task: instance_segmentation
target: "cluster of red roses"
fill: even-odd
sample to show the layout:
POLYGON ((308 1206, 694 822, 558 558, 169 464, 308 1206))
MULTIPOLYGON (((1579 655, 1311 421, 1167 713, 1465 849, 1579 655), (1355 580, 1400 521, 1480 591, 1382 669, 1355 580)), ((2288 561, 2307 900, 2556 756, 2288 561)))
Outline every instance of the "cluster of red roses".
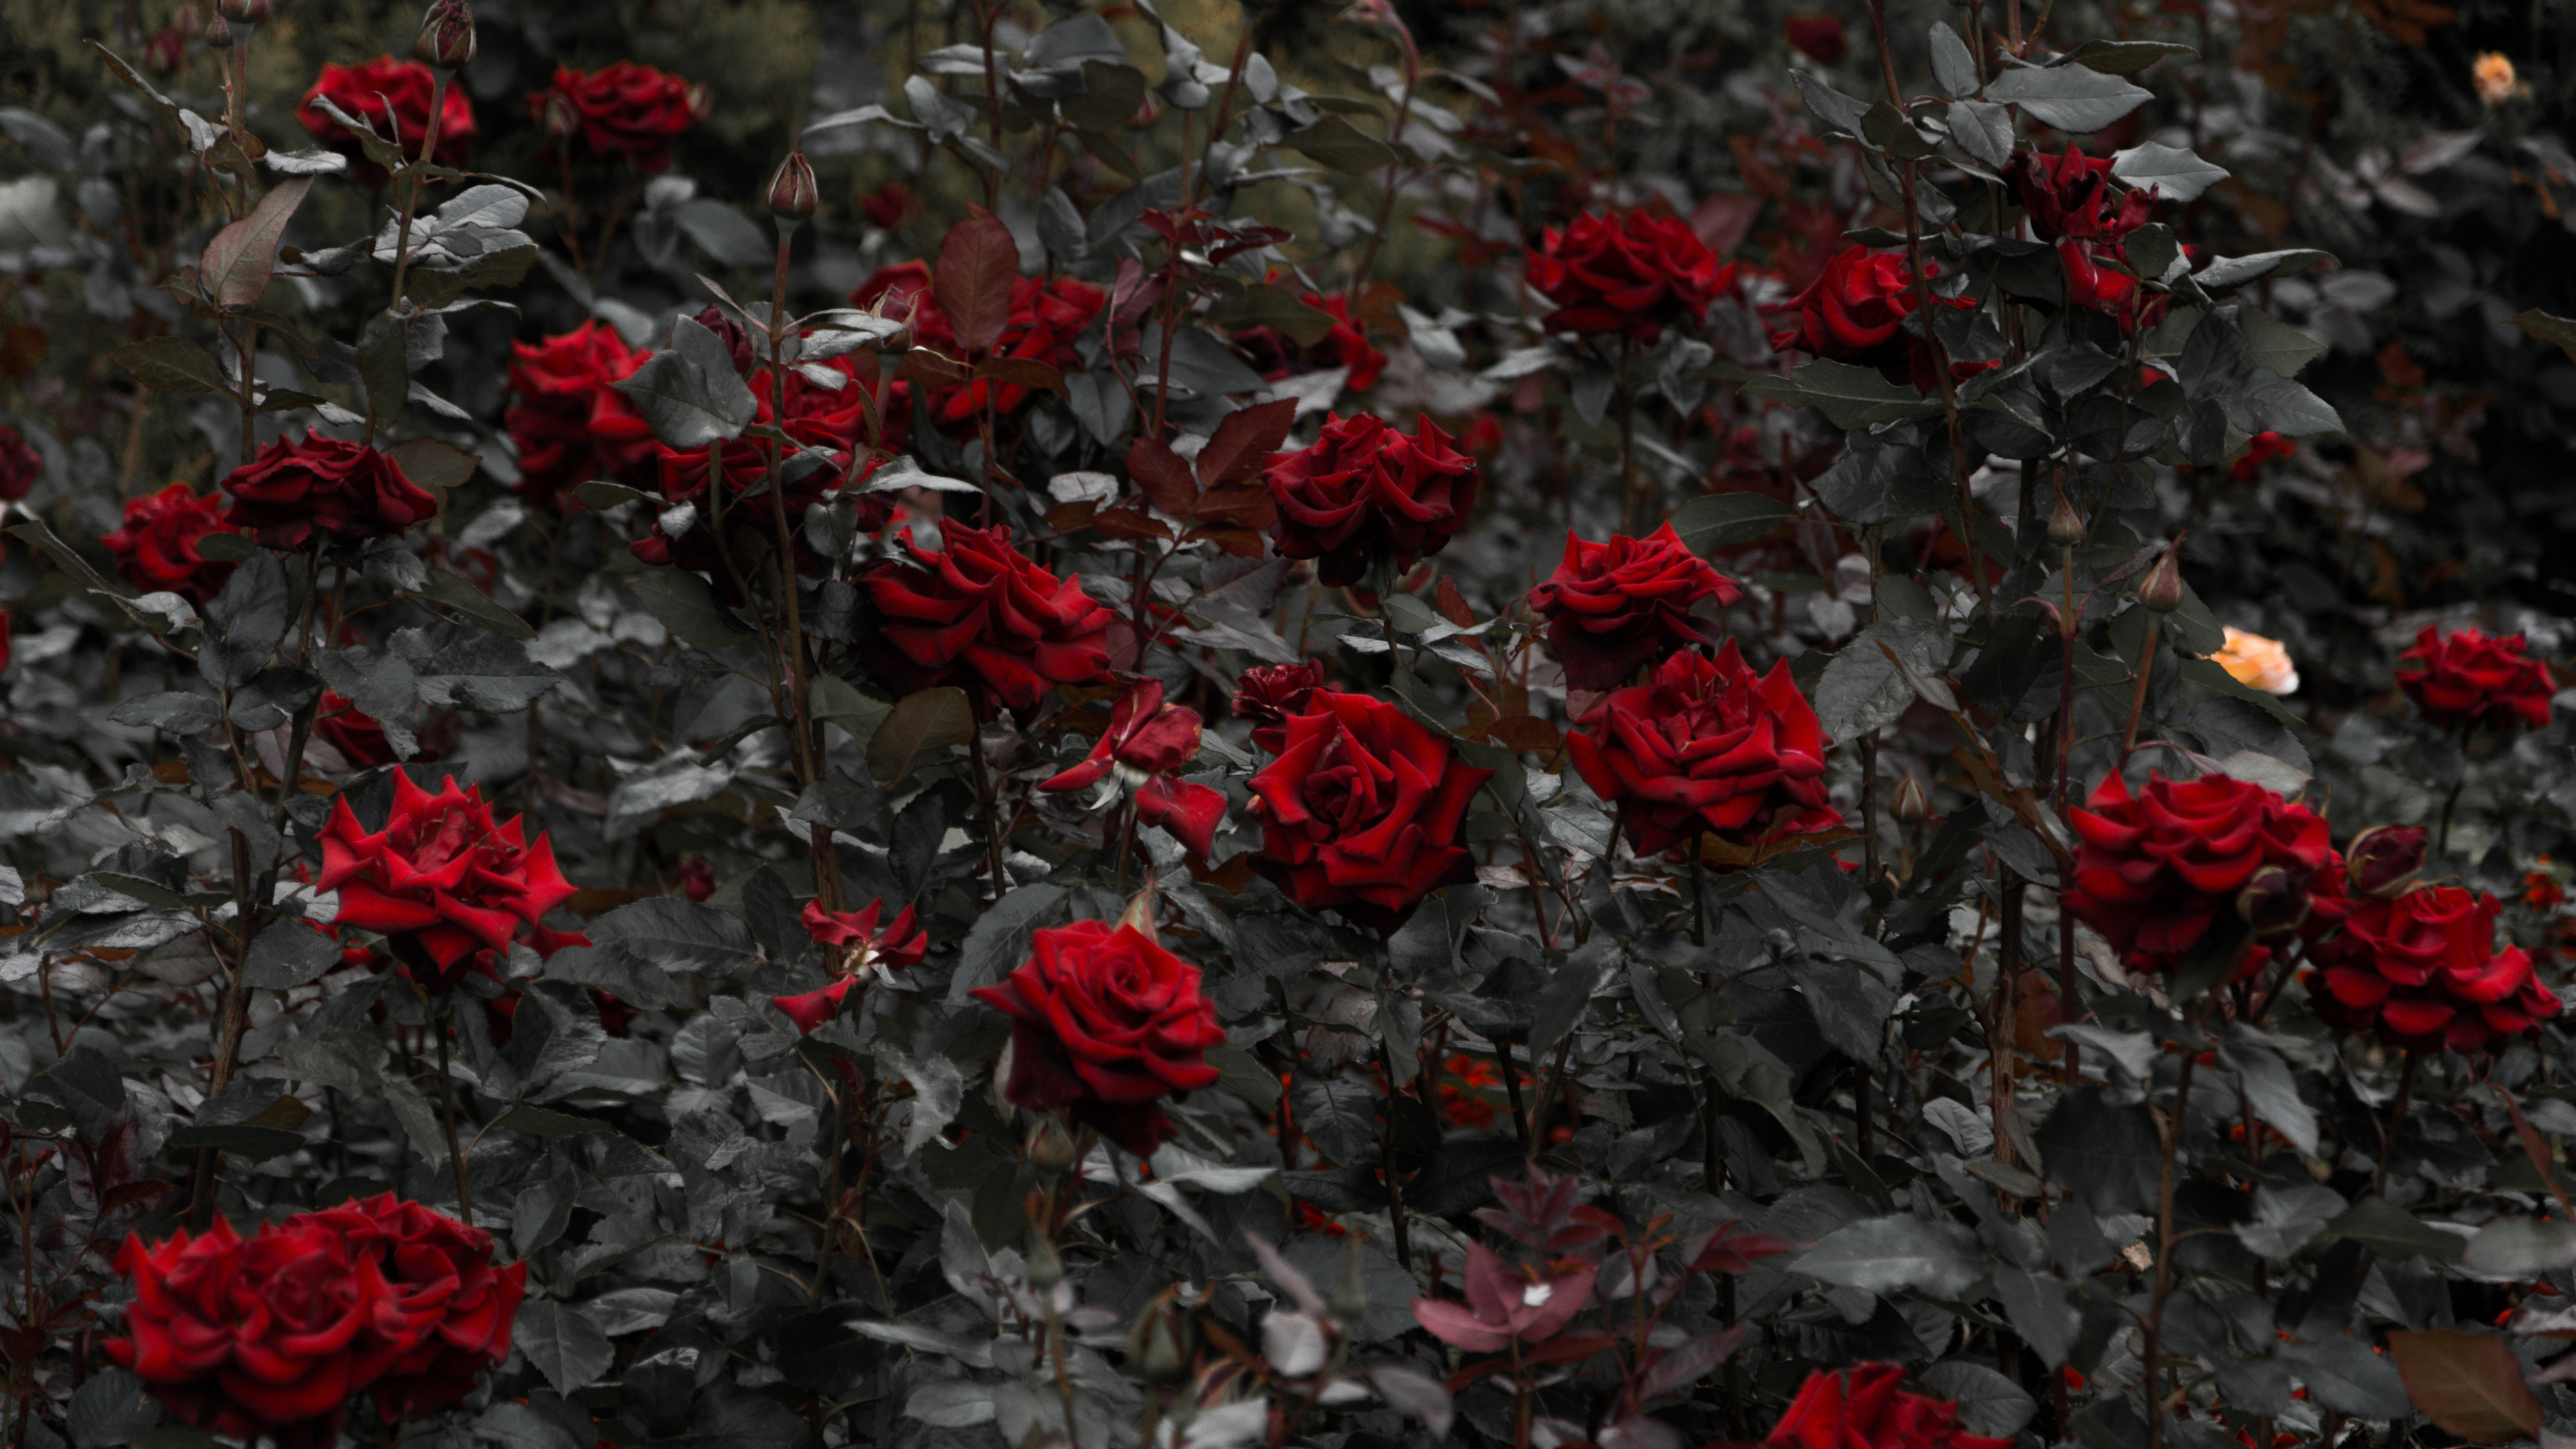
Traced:
MULTIPOLYGON (((559 66, 548 89, 527 95, 530 113, 558 146, 578 139, 589 156, 604 161, 625 157, 646 173, 669 169, 671 142, 709 114, 712 98, 706 87, 634 62, 619 62, 593 73, 559 66)), ((382 187, 390 178, 387 169, 365 157, 358 136, 322 108, 322 101, 364 122, 412 156, 427 133, 436 77, 427 64, 385 56, 355 65, 326 63, 295 115, 321 145, 350 156, 352 174, 369 186, 382 187)), ((478 130, 472 102, 461 85, 450 84, 441 100, 433 161, 448 168, 465 166, 478 130)))
POLYGON ((2547 665, 2528 655, 2522 635, 2491 637, 2472 627, 2444 635, 2429 625, 2400 657, 2394 672, 2399 686, 2427 720, 2440 728, 2463 730, 2479 725, 2506 733, 2518 727, 2545 728, 2550 722, 2557 685, 2547 665))
POLYGON ((2140 279, 2126 270, 2122 252, 2126 239, 2147 222, 2156 199, 2156 189, 2132 190, 2112 178, 2113 160, 2087 156, 2070 146, 2056 159, 2036 153, 2016 153, 2007 175, 2038 239, 2055 244, 2064 274, 2067 306, 2100 311, 2116 319, 2125 335, 2153 326, 2170 306, 2169 296, 2142 294, 2140 279))
POLYGON ((466 1397, 480 1371, 508 1359, 514 1318, 525 1291, 525 1264, 494 1267, 489 1234, 388 1194, 268 1223, 244 1239, 223 1219, 201 1236, 182 1232, 155 1247, 130 1238, 116 1262, 135 1287, 125 1337, 104 1345, 110 1357, 136 1374, 174 1417, 198 1428, 242 1439, 271 1435, 286 1449, 325 1449, 336 1440, 349 1403, 370 1392, 385 1423, 403 1422, 441 1412, 466 1397))
POLYGON ((124 578, 140 590, 173 592, 200 606, 218 592, 235 565, 204 556, 199 546, 209 534, 228 532, 247 533, 263 546, 286 550, 307 548, 318 534, 335 541, 353 542, 404 531, 436 514, 437 499, 408 479, 394 459, 377 449, 308 432, 302 440, 281 435, 221 481, 222 498, 179 482, 125 503, 122 526, 100 538, 124 578))
POLYGON ((1903 1366, 1892 1363, 1862 1363, 1845 1370, 1812 1370, 1793 1402, 1763 1441, 1764 1449, 2006 1449, 2013 1439, 1969 1434, 1959 1427, 1957 1404, 1902 1390, 1903 1366))
MULTIPOLYGON (((2491 895, 2454 886, 2425 886, 2367 901, 2354 910, 2341 931, 2312 950, 2311 995, 2321 1019, 2355 1031, 2376 1027, 2391 1044, 2410 1051, 2443 1045, 2465 1053, 2490 1049, 2559 1013, 2562 1001, 2538 980, 2528 954, 2520 946, 2495 947, 2500 903, 2491 895)), ((2415 849, 2420 852, 2422 831, 2415 829, 2415 849)))

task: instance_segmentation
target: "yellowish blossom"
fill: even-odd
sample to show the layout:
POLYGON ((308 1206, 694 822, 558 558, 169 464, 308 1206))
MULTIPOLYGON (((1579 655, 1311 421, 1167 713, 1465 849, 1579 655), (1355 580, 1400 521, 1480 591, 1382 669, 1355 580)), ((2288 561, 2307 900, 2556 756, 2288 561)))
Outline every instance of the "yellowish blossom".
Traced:
POLYGON ((2213 658, 2231 676, 2248 687, 2279 695, 2293 694, 2299 687, 2299 675, 2283 644, 2276 640, 2225 626, 2223 647, 2213 658))
POLYGON ((2478 56, 2473 64, 2473 84, 2480 99, 2485 106, 2494 107, 2529 93, 2528 87, 2518 81, 2514 65, 2508 57, 2499 52, 2487 52, 2478 56))

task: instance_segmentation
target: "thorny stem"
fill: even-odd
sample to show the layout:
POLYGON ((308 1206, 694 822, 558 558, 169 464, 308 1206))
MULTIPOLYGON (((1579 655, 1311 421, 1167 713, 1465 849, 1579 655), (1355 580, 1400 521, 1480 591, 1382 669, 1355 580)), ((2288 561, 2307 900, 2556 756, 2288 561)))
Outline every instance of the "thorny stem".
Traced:
POLYGON ((2144 705, 2152 678, 2161 624, 2161 616, 2149 618, 2145 628, 2136 681, 2119 758, 2119 765, 2124 768, 2134 750, 2144 705))
MULTIPOLYGON (((415 175, 407 179, 396 245, 397 252, 392 291, 393 301, 388 311, 399 307, 404 294, 405 280, 412 253, 410 231, 424 182, 422 177, 415 175)), ((430 164, 440 133, 444 96, 452 74, 447 68, 433 68, 433 88, 423 141, 416 164, 426 166, 430 164)))
POLYGON ((2157 1113, 2162 1140, 2156 1225, 2157 1235, 2152 1303, 2142 1328, 2144 1383, 2148 1414, 2148 1449, 2162 1449, 2166 1399, 2157 1386, 2160 1326, 2171 1291, 2171 1261, 2176 1237, 2174 1215, 2178 1148, 2187 1124, 2188 1102, 2197 1056, 2188 1050, 2181 1054, 2174 1105, 2170 1117, 2157 1113))
POLYGON ((461 1149, 457 1127, 458 1112, 450 1069, 449 1029, 455 1020, 452 998, 433 1023, 437 1049, 437 1073, 445 1138, 453 1169, 458 1197, 458 1219, 470 1226, 473 1222, 467 1156, 461 1149))
POLYGON ((1492 1043, 1500 1066, 1515 1127, 1525 1146, 1531 1142, 1532 1134, 1530 1121, 1525 1108, 1517 1070, 1514 1064, 1509 1042, 1498 1038, 1492 1043))
MULTIPOLYGON (((237 829, 230 831, 235 887, 236 947, 223 1004, 208 1095, 212 1096, 229 1083, 246 1027, 249 998, 247 971, 252 917, 250 856, 247 838, 237 829)), ((198 1149, 192 1167, 191 1200, 187 1218, 192 1232, 203 1232, 210 1226, 215 1208, 221 1155, 215 1148, 198 1149)))

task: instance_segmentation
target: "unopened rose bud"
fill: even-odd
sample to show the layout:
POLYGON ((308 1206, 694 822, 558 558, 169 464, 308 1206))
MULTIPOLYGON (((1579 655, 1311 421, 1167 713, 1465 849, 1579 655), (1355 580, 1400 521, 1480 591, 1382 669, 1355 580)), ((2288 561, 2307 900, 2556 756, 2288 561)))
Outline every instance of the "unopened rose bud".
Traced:
POLYGON ((1930 803, 1926 789, 1919 777, 1909 772, 1901 777, 1892 795, 1889 808, 1891 816, 1902 824, 1911 825, 1919 823, 1928 816, 1930 803))
POLYGON ((218 13, 208 18, 203 42, 210 48, 221 50, 230 48, 234 41, 230 24, 222 14, 218 13))
POLYGON ((690 83, 686 92, 692 117, 696 121, 703 122, 711 116, 713 107, 712 89, 704 83, 690 83))
POLYGON ((2137 589, 2137 597, 2148 608, 2160 614, 2169 613, 2180 607, 2184 598, 2184 586, 2179 569, 2179 546, 2168 550, 2150 570, 2137 589))
POLYGON ((814 216, 819 203, 819 188, 814 171, 800 148, 788 154, 771 181, 767 195, 768 206, 776 218, 801 222, 814 216))
POLYGON ((1189 1331, 1187 1320, 1175 1304, 1172 1290, 1166 1290, 1141 1309, 1129 1331, 1126 1344, 1127 1364, 1150 1384, 1167 1385, 1183 1380, 1189 1371, 1188 1348, 1184 1341, 1189 1331))
POLYGON ((174 17, 170 29, 184 40, 194 40, 201 37, 205 30, 205 16, 196 5, 188 5, 179 10, 174 17))
POLYGON ((1040 1172, 1049 1176, 1058 1176, 1071 1169, 1078 1160, 1077 1145, 1060 1120, 1049 1117, 1030 1136, 1027 1149, 1030 1161, 1040 1172))
POLYGON ((581 124, 579 112, 568 95, 558 90, 545 93, 541 106, 539 119, 542 130, 549 138, 558 141, 569 139, 580 132, 581 124))
POLYGON ((747 376, 754 366, 755 356, 749 331, 716 306, 708 305, 694 320, 714 333, 727 347, 736 371, 747 376))
POLYGON ((273 12, 272 0, 219 0, 220 12, 230 19, 256 24, 266 21, 273 12))
POLYGON ((1031 1287, 1042 1293, 1051 1292, 1065 1277, 1064 1265, 1055 1247, 1044 1233, 1032 1226, 1026 1253, 1026 1277, 1031 1287))
POLYGON ((2278 937, 2296 930, 2308 917, 2313 903, 2306 879, 2281 867, 2269 866, 2257 871, 2237 895, 2237 910, 2258 937, 2278 937))
POLYGON ((477 42, 474 18, 468 0, 436 0, 425 14, 415 45, 415 58, 426 64, 450 69, 464 65, 474 58, 477 42))
POLYGON ((2351 841, 2346 854, 2348 877, 2353 889, 2361 894, 2385 899, 2401 895, 2411 887, 2425 860, 2428 834, 2423 826, 2383 825, 2364 830, 2351 841))
POLYGON ((2047 524, 2049 542, 2060 548, 2068 548, 2081 541, 2083 534, 2083 522, 2074 509, 2071 499, 2061 490, 2058 494, 2047 524))

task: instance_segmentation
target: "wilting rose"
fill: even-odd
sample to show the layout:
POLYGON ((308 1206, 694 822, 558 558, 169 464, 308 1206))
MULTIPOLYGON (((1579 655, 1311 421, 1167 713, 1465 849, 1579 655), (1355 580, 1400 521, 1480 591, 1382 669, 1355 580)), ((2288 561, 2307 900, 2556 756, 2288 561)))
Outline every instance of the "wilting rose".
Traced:
MULTIPOLYGON (((1904 330, 1903 321, 1917 310, 1921 300, 1915 278, 1901 255, 1875 252, 1856 244, 1834 257, 1808 287, 1783 305, 1787 326, 1770 336, 1774 349, 1804 351, 1820 357, 1876 368, 1888 379, 1928 391, 1937 384, 1928 343, 1904 330)), ((1934 303, 1968 311, 1976 305, 1972 298, 1933 296, 1934 303)), ((1938 265, 1927 263, 1922 275, 1926 280, 1939 275, 1938 265)))
POLYGON ((1386 363, 1386 354, 1369 344, 1362 329, 1349 319, 1345 298, 1339 293, 1327 297, 1308 291, 1300 297, 1305 304, 1325 312, 1335 320, 1331 330, 1313 344, 1301 346, 1289 335, 1267 326, 1247 328, 1233 333, 1234 344, 1266 380, 1277 381, 1297 374, 1340 367, 1349 370, 1344 385, 1353 392, 1365 391, 1378 379, 1386 363))
POLYGON ((246 1241, 221 1217, 201 1236, 182 1231, 155 1247, 130 1237, 116 1260, 117 1270, 131 1281, 136 1295, 126 1314, 127 1337, 104 1343, 108 1358, 133 1372, 175 1418, 198 1428, 246 1440, 267 1433, 293 1449, 329 1449, 351 1401, 397 1354, 403 1341, 392 1294, 374 1257, 356 1250, 345 1234, 306 1215, 263 1227, 246 1241))
POLYGON ((817 900, 805 905, 801 922, 815 941, 832 949, 834 981, 824 987, 799 995, 771 997, 772 1003, 795 1022, 801 1032, 810 1033, 829 1021, 854 985, 866 977, 917 963, 928 952, 927 934, 916 927, 914 909, 909 905, 889 920, 881 920, 885 902, 877 899, 858 912, 830 912, 817 900))
POLYGON ((2251 688, 2277 695, 2289 695, 2299 688, 2299 674, 2284 645, 2279 641, 2223 625, 2223 644, 2220 651, 2210 657, 2232 677, 2251 688))
POLYGON ((906 531, 899 538, 909 562, 887 557, 868 567, 859 579, 885 623, 861 648, 872 669, 906 693, 953 681, 964 687, 985 719, 998 708, 1033 710, 1051 687, 1093 685, 1107 674, 1106 632, 1113 616, 1083 593, 1078 579, 1060 579, 1014 549, 1007 526, 981 531, 953 521, 942 524, 942 549, 925 552, 906 531))
POLYGON ((2311 948, 2308 984, 2320 1017, 2347 1030, 2377 1029, 2391 1044, 2410 1051, 2445 1046, 2464 1052, 2485 1051, 2559 1013, 2560 999, 2538 980, 2529 957, 2519 946, 2496 950, 2496 923, 2501 904, 2492 896, 2453 886, 2425 886, 2395 897, 2361 902, 2335 935, 2311 948))
POLYGON ((2382 825, 2363 830, 2352 839, 2346 852, 2348 880, 2353 890, 2363 895, 2384 898, 2398 895, 2410 888, 2426 859, 2428 834, 2424 826, 2382 825))
POLYGON ((2256 478, 2268 462, 2297 456, 2297 446, 2277 431, 2267 431, 2254 434, 2248 441, 2247 451, 2231 464, 2230 475, 2235 482, 2248 482, 2256 478))
POLYGON ((1845 1370, 1812 1370, 1795 1399, 1763 1441, 1764 1449, 2009 1449, 2012 1439, 1967 1434, 1957 1426, 1957 1405, 1902 1390, 1903 1367, 1893 1363, 1862 1363, 1845 1370))
POLYGON ((1848 37, 1842 19, 1830 14, 1807 13, 1788 15, 1784 21, 1784 34, 1790 46, 1824 65, 1835 65, 1849 53, 1848 37))
POLYGON ((1703 831, 1743 846, 1836 828, 1842 816, 1830 807, 1824 774, 1825 743, 1818 717, 1793 680, 1785 659, 1757 678, 1731 639, 1713 660, 1690 650, 1668 656, 1656 669, 1653 683, 1614 691, 1586 713, 1566 739, 1569 756, 1598 797, 1620 805, 1628 839, 1639 855, 1689 847, 1703 831))
POLYGON ((2491 637, 2472 627, 2444 634, 2429 625, 2419 634, 2416 644, 2401 655, 2394 671, 2399 686, 2429 722, 2446 729, 2482 724, 2501 733, 2520 726, 2539 730, 2549 725, 2556 686, 2546 664, 2528 655, 2522 634, 2491 637))
POLYGON ((1685 221, 1643 209, 1581 216, 1563 230, 1549 228, 1526 261, 1529 284, 1556 305, 1543 321, 1550 331, 1653 339, 1672 321, 1703 317, 1711 303, 1732 285, 1735 267, 1721 262, 1685 221))
POLYGON ((1251 863, 1307 910, 1336 909, 1354 920, 1392 934, 1432 890, 1471 878, 1473 864, 1460 835, 1471 798, 1493 772, 1464 765, 1450 745, 1396 706, 1361 695, 1316 690, 1308 697, 1304 711, 1287 719, 1280 757, 1252 778, 1252 811, 1263 823, 1263 846, 1251 863))
POLYGON ((200 496, 185 482, 175 482, 152 494, 126 501, 121 527, 101 537, 121 577, 143 592, 173 592, 201 607, 219 591, 236 566, 232 561, 204 559, 198 543, 209 534, 239 532, 224 517, 224 498, 214 494, 200 496))
POLYGON ((671 143, 709 113, 712 99, 705 87, 632 61, 622 61, 589 73, 558 65, 549 91, 529 94, 531 116, 543 118, 551 113, 569 118, 570 128, 591 155, 602 161, 627 158, 642 172, 660 172, 669 169, 671 143))
MULTIPOLYGON (((1106 304, 1107 294, 1090 283, 1062 276, 1048 279, 1021 276, 1012 282, 1009 319, 996 341, 978 358, 1017 358, 1040 362, 1066 373, 1082 365, 1073 343, 1106 304)), ((853 306, 869 307, 887 298, 886 316, 910 316, 916 344, 964 361, 953 323, 937 302, 928 265, 914 260, 880 269, 850 295, 853 306)), ((945 428, 969 427, 978 417, 989 391, 996 416, 1011 416, 1027 402, 1032 390, 1024 384, 981 379, 937 389, 929 398, 930 414, 945 428)))
POLYGON ((1244 672, 1229 706, 1235 717, 1253 721, 1252 742, 1265 753, 1278 754, 1285 748, 1286 718, 1306 711, 1308 698, 1323 685, 1325 671, 1322 660, 1306 660, 1298 663, 1258 666, 1244 672))
POLYGON ((2036 152, 2018 152, 2005 173, 2039 240, 2055 243, 2073 237, 2118 242, 2146 223, 2157 198, 2154 188, 2135 190, 2111 177, 2113 160, 2092 158, 2070 146, 2055 159, 2036 152))
POLYGON ((521 480, 513 487, 524 497, 561 515, 578 509, 570 493, 583 482, 602 479, 648 488, 656 479, 654 438, 632 399, 612 385, 627 378, 653 356, 650 351, 629 349, 615 329, 594 319, 570 332, 532 344, 513 341, 508 375, 515 402, 503 419, 519 454, 521 480))
MULTIPOLYGON (((399 145, 406 160, 417 160, 419 148, 426 135, 435 78, 427 65, 386 55, 354 66, 326 63, 295 115, 318 143, 351 158, 351 175, 365 185, 381 188, 391 177, 387 168, 366 158, 357 135, 320 108, 315 100, 325 99, 399 145)), ((469 161, 477 128, 471 100, 462 84, 450 83, 441 102, 439 134, 432 159, 441 166, 462 167, 469 161)))
POLYGON ((384 933, 393 953, 429 991, 450 990, 479 950, 505 954, 520 924, 533 924, 576 892, 557 867, 550 840, 541 832, 529 843, 517 818, 498 823, 476 786, 460 790, 451 776, 434 795, 420 789, 406 772, 395 772, 393 804, 384 830, 372 833, 363 830, 343 796, 321 834, 325 861, 316 889, 339 892, 338 926, 384 933))
POLYGON ((226 521, 251 533, 260 545, 283 550, 302 550, 316 531, 338 541, 355 542, 404 531, 436 515, 437 499, 411 482, 387 454, 366 446, 309 432, 301 443, 283 435, 262 448, 252 463, 234 469, 220 485, 234 498, 226 521))
POLYGON ((1346 419, 1332 414, 1314 445, 1272 455, 1262 474, 1279 510, 1276 548, 1284 558, 1317 560, 1319 581, 1328 586, 1361 585, 1381 568, 1400 574, 1422 558, 1438 553, 1466 522, 1477 497, 1479 472, 1473 459, 1455 448, 1453 439, 1426 416, 1419 418, 1417 436, 1407 437, 1373 415, 1359 414, 1346 419))
POLYGON ((1653 658, 1721 637, 1713 622, 1692 617, 1691 608, 1705 598, 1730 606, 1742 596, 1739 588, 1692 552, 1668 523, 1642 540, 1614 534, 1605 544, 1589 544, 1569 532, 1565 554, 1551 577, 1530 591, 1530 608, 1548 622, 1548 640, 1563 665, 1569 687, 1600 691, 1624 683, 1653 658))
POLYGON ((0 426, 0 502, 13 502, 25 497, 44 472, 44 459, 16 427, 0 426))
POLYGON ((445 1411, 467 1396, 482 1370, 497 1367, 509 1357, 513 1322, 525 1292, 526 1264, 495 1267, 490 1233, 388 1193, 302 1216, 341 1235, 354 1255, 377 1266, 391 1301, 376 1317, 376 1331, 398 1322, 400 1351, 368 1387, 386 1423, 415 1421, 445 1411))
POLYGON ((1038 1112, 1064 1111, 1137 1156, 1147 1156, 1178 1132, 1158 1100, 1212 1085, 1220 1075, 1203 1054, 1226 1039, 1196 967, 1179 959, 1132 925, 1085 920, 1034 933, 1031 957, 1004 981, 971 994, 1013 1019, 1012 1069, 1004 1093, 1013 1104, 1038 1112))
POLYGON ((2154 774, 2135 795, 2116 772, 2099 786, 2086 808, 2070 812, 2079 843, 2067 907, 2117 948, 2131 968, 2169 972, 2206 937, 2221 914, 2235 920, 2237 897, 2261 869, 2275 865, 2305 881, 2312 903, 2303 930, 2312 938, 2335 925, 2349 907, 2342 889, 2343 862, 2332 849, 2325 821, 2310 810, 2254 783, 2216 774, 2181 783, 2154 774))
POLYGON ((1115 773, 1121 787, 1133 787, 1137 821, 1164 827, 1203 860, 1212 848, 1214 830, 1225 819, 1225 794, 1208 786, 1167 778, 1196 756, 1202 735, 1202 720, 1193 709, 1165 704, 1161 682, 1148 679, 1131 686, 1115 706, 1109 725, 1085 760, 1039 784, 1039 790, 1061 792, 1090 788, 1115 773))

